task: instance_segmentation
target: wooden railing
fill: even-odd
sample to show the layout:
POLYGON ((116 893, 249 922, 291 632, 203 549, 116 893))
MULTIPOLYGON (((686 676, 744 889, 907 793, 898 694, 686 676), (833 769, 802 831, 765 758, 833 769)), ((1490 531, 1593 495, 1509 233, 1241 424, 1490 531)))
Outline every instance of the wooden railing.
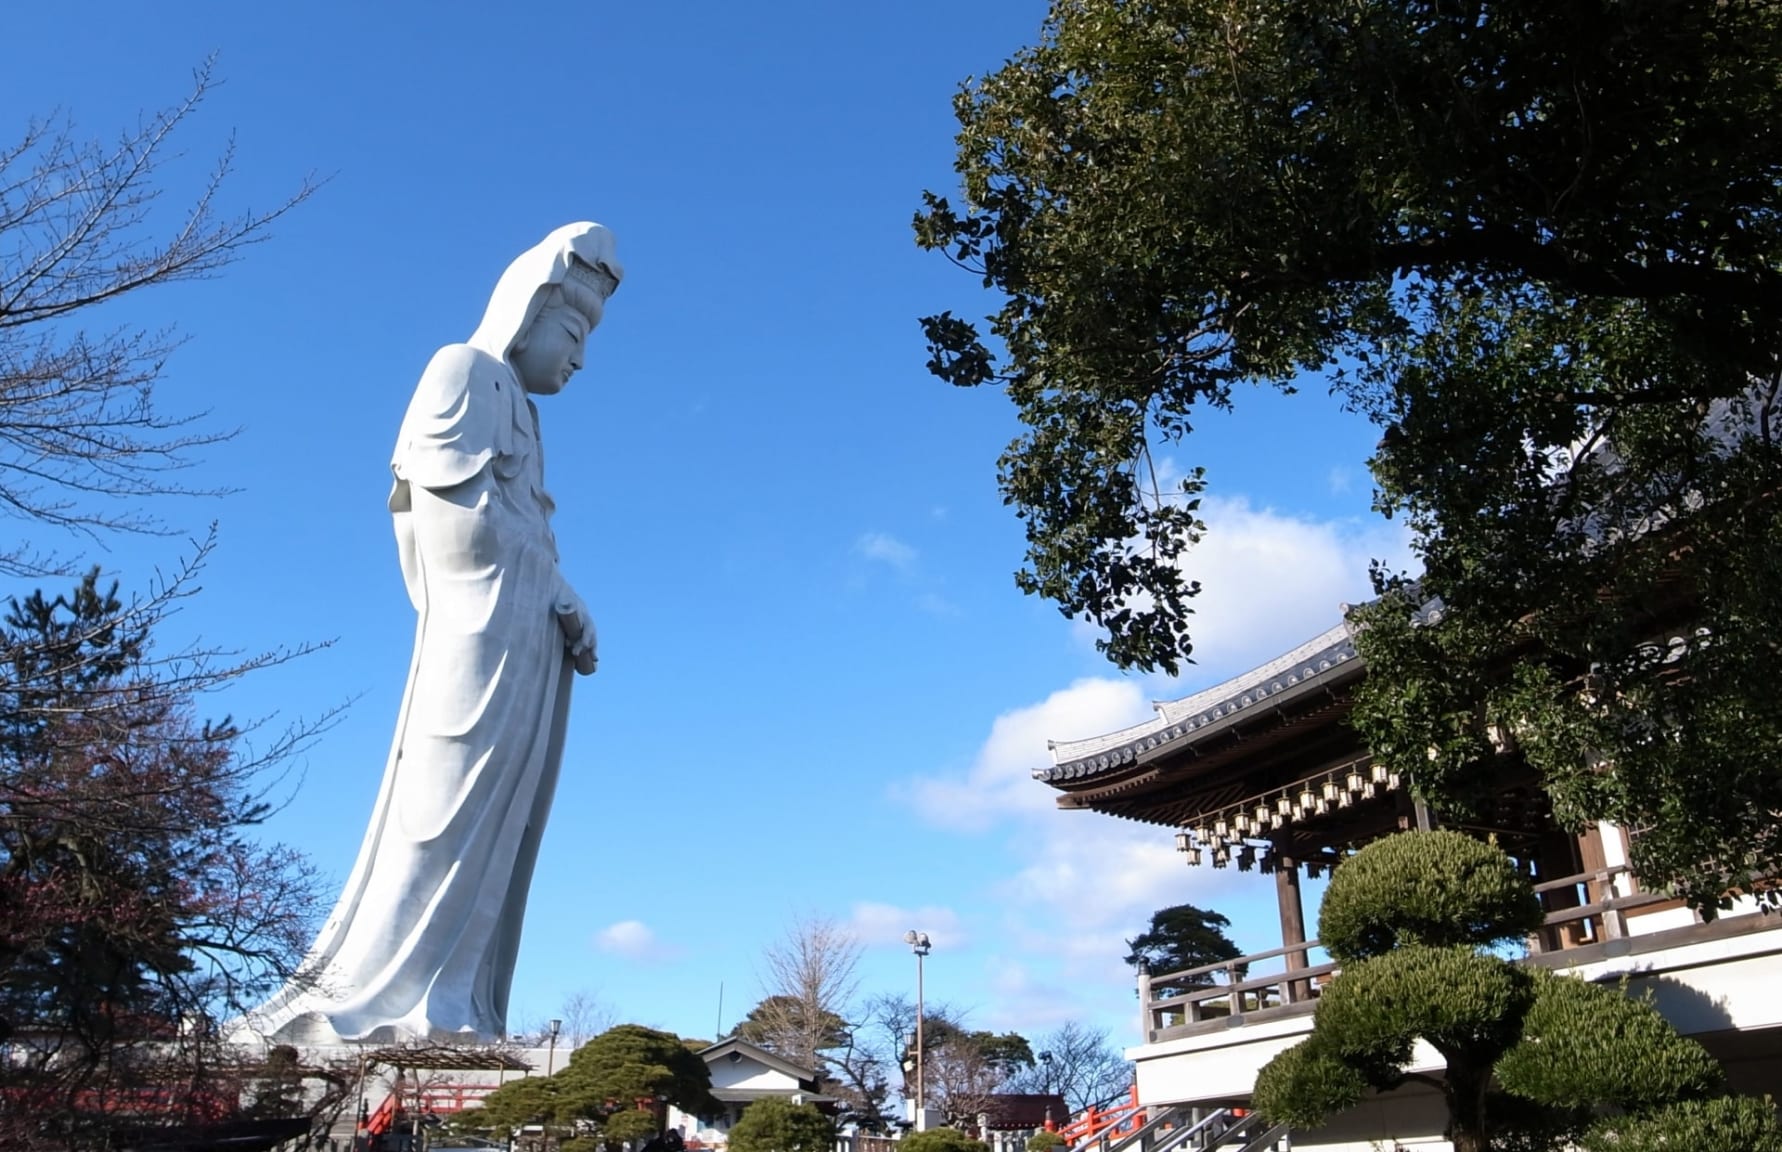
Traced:
POLYGON ((1315 940, 1240 957, 1232 960, 1163 975, 1140 974, 1139 995, 1147 1041, 1163 1030, 1215 1020, 1234 1021, 1250 1013, 1315 1002, 1319 986, 1338 970, 1334 963, 1306 964, 1309 954, 1320 947, 1315 940), (1252 976, 1255 966, 1278 959, 1284 963, 1281 972, 1252 976))
POLYGON ((1625 938, 1628 934, 1627 911, 1670 902, 1672 898, 1661 894, 1635 892, 1617 896, 1614 881, 1621 876, 1631 877, 1631 870, 1624 864, 1537 883, 1533 888, 1548 909, 1541 928, 1528 942, 1530 955, 1560 950, 1585 944, 1625 938), (1567 906, 1551 906, 1566 900, 1575 902, 1567 906))
MULTIPOLYGON (((1336 963, 1306 964, 1320 944, 1314 940, 1177 972, 1138 976, 1144 1042, 1156 1042, 1166 1033, 1180 1034, 1209 1027, 1241 1025, 1252 1014, 1284 1015, 1313 1009, 1322 986, 1340 971, 1336 963), (1278 965, 1282 970, 1256 974, 1257 965, 1278 965)), ((1632 873, 1626 865, 1615 866, 1543 881, 1532 886, 1546 910, 1541 928, 1525 942, 1530 957, 1629 938, 1628 913, 1674 902, 1668 895, 1635 891, 1617 892, 1617 880, 1632 873)))

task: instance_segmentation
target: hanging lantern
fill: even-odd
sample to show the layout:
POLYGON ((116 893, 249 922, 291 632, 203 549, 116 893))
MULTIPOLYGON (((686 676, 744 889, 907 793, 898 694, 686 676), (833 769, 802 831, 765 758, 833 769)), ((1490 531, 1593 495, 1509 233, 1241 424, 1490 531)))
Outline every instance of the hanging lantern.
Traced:
POLYGON ((1211 838, 1209 831, 1205 825, 1201 824, 1196 826, 1193 831, 1195 839, 1199 842, 1204 843, 1209 842, 1211 838))
POLYGON ((1351 806, 1353 802, 1353 797, 1351 793, 1347 791, 1343 791, 1338 794, 1337 805, 1339 809, 1345 809, 1351 806))
POLYGON ((1233 819, 1233 826, 1237 834, 1241 836, 1246 835, 1250 832, 1252 821, 1247 811, 1239 810, 1233 819))
POLYGON ((1322 799, 1329 804, 1337 801, 1340 790, 1333 776, 1323 783, 1321 791, 1322 799))
POLYGON ((1229 859, 1228 852, 1223 846, 1214 850, 1212 854, 1212 864, 1214 868, 1222 869, 1226 867, 1229 859))
POLYGON ((1386 785, 1388 790, 1397 790, 1401 784, 1401 778, 1399 773, 1395 772, 1391 772, 1388 777, 1386 785))
POLYGON ((1364 779, 1358 768, 1352 767, 1346 776, 1346 785, 1348 793, 1358 794, 1362 791, 1365 783, 1364 779))
POLYGON ((1259 802, 1254 811, 1254 821, 1258 831, 1267 831, 1273 824, 1272 814, 1266 802, 1259 802))
POLYGON ((1293 802, 1284 791, 1276 802, 1276 807, 1278 815, 1283 818, 1290 818, 1293 813, 1293 802))
POLYGON ((1192 846, 1192 839, 1189 832, 1185 830, 1176 832, 1175 839, 1176 849, 1181 852, 1187 852, 1192 846))
POLYGON ((1191 866, 1198 866, 1201 862, 1202 850, 1198 847, 1191 847, 1186 851, 1187 863, 1191 866))
POLYGON ((1332 803, 1322 796, 1318 796, 1315 805, 1315 813, 1320 816, 1325 815, 1332 803))
POLYGON ((1247 844, 1239 850, 1237 858, 1239 869, 1247 872, 1254 868, 1256 861, 1256 854, 1253 847, 1247 844))
POLYGON ((1319 863, 1308 862, 1306 866, 1306 872, 1307 878, 1315 880, 1321 877, 1323 869, 1319 863))
POLYGON ((1378 784, 1383 784, 1387 782, 1388 778, 1388 770, 1386 765, 1382 763, 1376 762, 1371 765, 1370 771, 1373 783, 1378 784))
POLYGON ((1230 831, 1230 827, 1224 815, 1222 813, 1215 821, 1213 828, 1215 835, 1222 840, 1229 838, 1230 831))
POLYGON ((1298 798, 1298 808, 1302 814, 1313 810, 1318 798, 1309 785, 1303 786, 1298 798))

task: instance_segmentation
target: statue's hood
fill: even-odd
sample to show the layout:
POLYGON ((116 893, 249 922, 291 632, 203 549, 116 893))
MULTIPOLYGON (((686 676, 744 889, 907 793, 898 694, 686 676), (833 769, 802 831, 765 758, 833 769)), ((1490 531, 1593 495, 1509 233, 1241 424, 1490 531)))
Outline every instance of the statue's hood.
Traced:
POLYGON ((565 225, 551 232, 544 240, 512 261, 499 279, 482 320, 467 343, 506 362, 512 347, 535 318, 548 289, 564 280, 573 257, 611 274, 615 281, 622 279, 623 269, 616 259, 613 233, 602 225, 585 221, 565 225))

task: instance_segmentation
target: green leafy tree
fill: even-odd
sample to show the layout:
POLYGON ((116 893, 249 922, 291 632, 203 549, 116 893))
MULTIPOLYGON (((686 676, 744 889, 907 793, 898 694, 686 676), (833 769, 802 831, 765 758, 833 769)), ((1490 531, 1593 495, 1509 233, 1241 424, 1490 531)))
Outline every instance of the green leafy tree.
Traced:
POLYGON ((1200 411, 1232 407, 1246 385, 1331 388, 1380 424, 1377 506, 1409 522, 1423 569, 1415 589, 1379 573, 1388 600, 1364 615, 1360 643, 1371 674, 1356 716, 1371 748, 1447 809, 1463 810, 1503 754, 1524 757, 1543 772, 1562 823, 1607 818, 1648 830, 1634 850, 1642 874, 1709 905, 1782 859, 1782 780, 1767 754, 1782 738, 1782 702, 1764 687, 1782 611, 1776 588, 1782 541, 1782 405, 1782 136, 1782 10, 1746 3, 1454 3, 1425 0, 1076 0, 1054 4, 1039 41, 958 95, 960 204, 931 195, 916 221, 917 241, 975 270, 1004 301, 985 328, 947 313, 925 319, 935 373, 954 384, 1005 386, 1026 428, 1000 458, 1000 486, 1028 530, 1021 586, 1105 627, 1104 650, 1121 666, 1175 669, 1188 655, 1203 472, 1156 460, 1181 451, 1200 411))
POLYGON ((657 1130, 654 1112, 639 1108, 639 1102, 662 1100, 692 1115, 713 1114, 722 1108, 711 1094, 709 1072, 703 1060, 673 1034, 634 1024, 621 1024, 602 1033, 574 1051, 565 1066, 550 1077, 529 1077, 507 1083, 484 1098, 483 1114, 496 1130, 534 1123, 570 1126, 582 1121, 595 1123, 603 1140, 622 1141, 657 1130))
MULTIPOLYGON (((1126 941, 1129 951, 1123 961, 1137 970, 1159 974, 1182 971, 1235 959, 1243 954, 1225 933, 1231 922, 1222 914, 1183 903, 1153 912, 1147 931, 1126 941)), ((1211 983, 1210 978, 1202 978, 1199 983, 1211 983)))
POLYGON ((795 1104, 779 1097, 767 1097, 750 1103, 729 1133, 729 1146, 733 1152, 831 1152, 835 1142, 835 1128, 831 1121, 811 1104, 795 1104))
POLYGON ((1767 1102, 1728 1099, 1722 1070, 1703 1047, 1679 1035, 1649 1003, 1583 980, 1516 965, 1488 950, 1524 936, 1542 921, 1531 886, 1500 851, 1454 832, 1404 833, 1369 845, 1337 869, 1326 895, 1319 931, 1325 946, 1345 967, 1319 1000, 1312 1037, 1275 1057, 1257 1076, 1254 1106, 1271 1120, 1310 1128, 1359 1103, 1369 1089, 1388 1090, 1423 1075, 1407 1071, 1415 1042, 1426 1041, 1446 1063, 1436 1083, 1448 1105, 1449 1137, 1457 1152, 1559 1147, 1579 1142, 1591 1150, 1654 1147, 1664 1137, 1701 1152, 1782 1149, 1782 1133, 1767 1102))

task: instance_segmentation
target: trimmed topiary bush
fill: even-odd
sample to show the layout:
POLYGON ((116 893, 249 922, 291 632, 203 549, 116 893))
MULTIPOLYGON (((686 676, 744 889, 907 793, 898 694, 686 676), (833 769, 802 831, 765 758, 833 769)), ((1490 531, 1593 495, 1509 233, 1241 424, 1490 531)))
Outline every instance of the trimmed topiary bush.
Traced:
POLYGON ((1050 1131, 1040 1131, 1030 1136, 1025 1143, 1026 1152, 1048 1152, 1052 1149, 1064 1147, 1067 1143, 1063 1137, 1056 1132, 1050 1131))
POLYGON ((1635 1112, 1658 1102, 1706 1098, 1724 1091, 1724 1071, 1702 1045, 1678 1034, 1647 1000, 1628 997, 1623 991, 1548 972, 1534 973, 1536 999, 1522 1022, 1521 1040, 1500 1059, 1494 1072, 1502 1089, 1544 1104, 1569 1108, 1609 1106, 1635 1112))
POLYGON ((1270 1119, 1300 1127, 1315 1127, 1331 1115, 1347 1110, 1361 1101, 1369 1086, 1360 1072, 1328 1051, 1314 1039, 1304 1041, 1281 1053, 1260 1071, 1252 1095, 1252 1106, 1270 1119))
POLYGON ((1358 1102, 1367 1088, 1390 1090, 1402 1081, 1416 1041, 1427 1041, 1446 1061, 1442 1084, 1454 1152, 1534 1152, 1568 1146, 1587 1129, 1586 1152, 1782 1152, 1782 1133, 1768 1102, 1723 1097, 1724 1073, 1700 1045, 1679 1035, 1649 1003, 1579 979, 1526 968, 1480 950, 1524 933, 1540 921, 1531 888, 1501 852, 1453 833, 1408 833, 1378 841, 1341 866, 1326 893, 1320 935, 1346 966, 1319 999, 1312 1038, 1283 1052, 1260 1071, 1252 1098, 1257 1110, 1269 1119, 1311 1128, 1358 1102))
POLYGON ((941 1127, 908 1134, 899 1141, 900 1152, 988 1152, 987 1146, 982 1142, 974 1139, 964 1132, 950 1127, 941 1127))
POLYGON ((1367 846, 1336 869, 1325 895, 1319 918, 1319 939, 1331 956, 1345 963, 1387 954, 1401 945, 1454 946, 1488 946, 1527 935, 1542 924, 1542 911, 1530 884, 1500 850, 1459 833, 1439 831, 1391 836, 1367 846))
POLYGON ((1782 1133, 1777 1126, 1773 1103, 1745 1096, 1678 1102, 1639 1118, 1626 1116, 1600 1122, 1582 1141, 1583 1152, 1782 1152, 1782 1133))
POLYGON ((810 1104, 794 1104, 781 1097, 764 1097, 749 1104, 730 1132, 728 1143, 730 1152, 832 1152, 836 1133, 832 1122, 810 1104))

